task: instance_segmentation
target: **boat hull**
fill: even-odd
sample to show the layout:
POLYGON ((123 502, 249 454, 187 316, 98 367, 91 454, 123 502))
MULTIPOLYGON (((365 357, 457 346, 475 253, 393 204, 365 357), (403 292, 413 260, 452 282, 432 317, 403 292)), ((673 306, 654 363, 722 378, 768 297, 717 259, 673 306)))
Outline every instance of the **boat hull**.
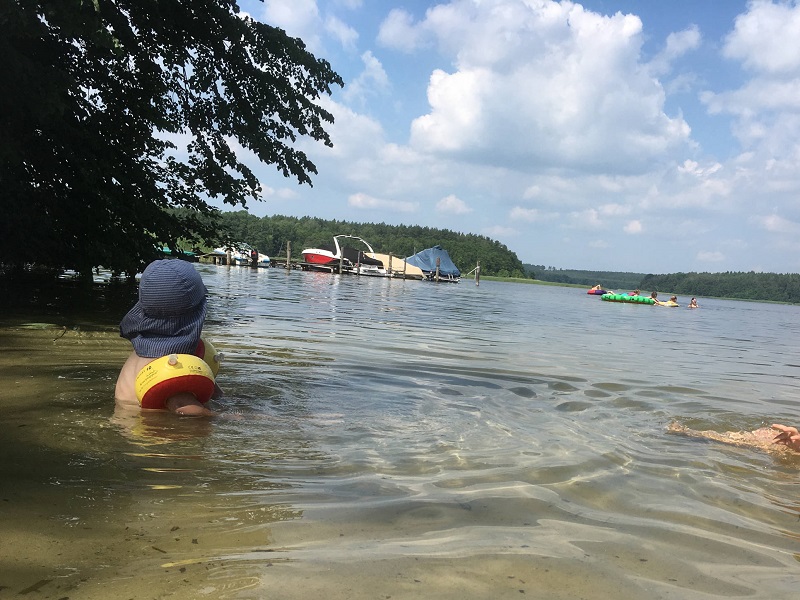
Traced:
POLYGON ((326 265, 334 262, 338 260, 332 252, 322 249, 309 249, 302 252, 303 260, 307 263, 321 265, 326 265))

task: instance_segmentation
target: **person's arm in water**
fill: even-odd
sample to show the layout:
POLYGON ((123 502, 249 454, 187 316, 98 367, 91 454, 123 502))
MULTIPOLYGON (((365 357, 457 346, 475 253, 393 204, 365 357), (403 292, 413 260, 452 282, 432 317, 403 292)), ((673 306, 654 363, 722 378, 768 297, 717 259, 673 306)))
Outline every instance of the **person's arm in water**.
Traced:
MULTIPOLYGON (((137 373, 155 359, 140 357, 133 351, 129 356, 122 368, 116 384, 115 395, 117 404, 129 408, 140 409, 140 403, 136 395, 135 386, 135 381, 137 373)), ((173 413, 185 416, 214 416, 218 414, 207 408, 197 400, 195 396, 188 392, 182 392, 168 399, 165 408, 173 413)), ((212 398, 216 399, 222 396, 222 391, 216 383, 212 398)))
POLYGON ((169 398, 166 402, 166 408, 171 412, 183 416, 215 416, 217 413, 206 408, 203 404, 199 402, 193 394, 187 392, 183 392, 169 398))
POLYGON ((772 424, 771 427, 779 432, 773 439, 773 443, 778 444, 782 444, 795 451, 800 452, 800 432, 797 427, 792 427, 779 424, 772 424))

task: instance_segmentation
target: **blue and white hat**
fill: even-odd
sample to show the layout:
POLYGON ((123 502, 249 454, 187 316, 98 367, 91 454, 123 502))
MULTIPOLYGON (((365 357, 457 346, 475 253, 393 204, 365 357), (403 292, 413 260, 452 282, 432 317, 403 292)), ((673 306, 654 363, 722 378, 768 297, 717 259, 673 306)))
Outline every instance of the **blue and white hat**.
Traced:
POLYGON ((206 296, 207 290, 200 275, 191 263, 177 259, 165 259, 155 261, 148 265, 142 275, 139 286, 139 300, 120 322, 120 336, 130 340, 137 355, 142 357, 155 358, 174 353, 191 354, 196 350, 201 334, 207 306, 206 296))

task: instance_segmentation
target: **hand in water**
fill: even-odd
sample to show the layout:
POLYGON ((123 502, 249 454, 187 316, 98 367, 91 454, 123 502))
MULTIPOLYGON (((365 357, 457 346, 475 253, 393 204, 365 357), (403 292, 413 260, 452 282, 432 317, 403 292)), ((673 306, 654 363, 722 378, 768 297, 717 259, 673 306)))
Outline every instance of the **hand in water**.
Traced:
POLYGON ((779 424, 774 424, 770 426, 779 432, 773 439, 773 443, 784 445, 795 451, 800 452, 800 431, 795 427, 791 427, 779 424))

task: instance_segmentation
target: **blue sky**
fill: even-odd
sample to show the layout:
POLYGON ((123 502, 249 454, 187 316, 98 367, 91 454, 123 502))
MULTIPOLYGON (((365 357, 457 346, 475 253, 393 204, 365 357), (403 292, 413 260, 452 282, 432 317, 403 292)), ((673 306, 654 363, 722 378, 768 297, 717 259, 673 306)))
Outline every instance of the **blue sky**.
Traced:
POLYGON ((327 59, 347 84, 321 101, 335 116, 332 150, 305 139, 298 143, 320 170, 311 188, 282 177, 271 165, 259 165, 240 148, 240 156, 256 170, 264 188, 262 201, 247 205, 258 216, 277 214, 435 227, 488 236, 508 246, 523 262, 563 268, 643 272, 730 271, 800 272, 800 35, 800 7, 795 2, 719 0, 588 0, 582 3, 533 0, 378 1, 374 0, 243 0, 242 10, 303 40, 317 57, 327 59))

